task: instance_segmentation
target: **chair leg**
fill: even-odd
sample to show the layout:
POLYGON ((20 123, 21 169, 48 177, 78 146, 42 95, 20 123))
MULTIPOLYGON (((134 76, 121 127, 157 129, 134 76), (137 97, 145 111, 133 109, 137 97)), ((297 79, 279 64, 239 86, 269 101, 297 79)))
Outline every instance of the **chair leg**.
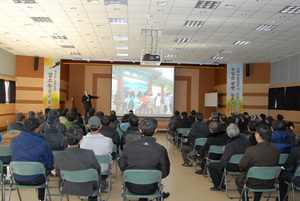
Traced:
POLYGON ((10 183, 9 192, 9 196, 8 201, 10 201, 11 196, 12 184, 12 178, 11 176, 10 183))
POLYGON ((19 200, 22 201, 22 199, 20 193, 19 188, 15 188, 17 189, 18 197, 19 195, 19 200))

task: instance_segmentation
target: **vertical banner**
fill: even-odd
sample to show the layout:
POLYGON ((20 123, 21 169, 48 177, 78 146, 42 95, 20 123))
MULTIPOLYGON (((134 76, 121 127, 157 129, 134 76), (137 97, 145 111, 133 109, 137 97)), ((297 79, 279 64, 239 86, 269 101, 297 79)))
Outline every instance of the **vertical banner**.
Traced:
POLYGON ((227 97, 226 110, 227 116, 231 116, 231 113, 242 113, 243 97, 243 64, 228 64, 227 67, 227 97))
POLYGON ((43 111, 47 108, 54 109, 59 109, 59 105, 60 99, 59 100, 60 84, 60 59, 49 58, 45 58, 44 61, 44 76, 43 97, 43 111))

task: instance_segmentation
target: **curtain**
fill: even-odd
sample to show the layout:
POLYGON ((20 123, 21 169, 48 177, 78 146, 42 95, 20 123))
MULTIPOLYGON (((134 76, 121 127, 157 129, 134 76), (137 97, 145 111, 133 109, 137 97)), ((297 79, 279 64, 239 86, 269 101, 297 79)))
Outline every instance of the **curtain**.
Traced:
POLYGON ((275 94, 275 88, 270 88, 269 91, 269 96, 268 109, 276 109, 275 106, 276 101, 275 94))
POLYGON ((6 102, 5 87, 5 80, 1 79, 0 80, 0 103, 5 103, 6 102))
POLYGON ((16 88, 15 81, 9 81, 9 88, 8 92, 9 96, 9 103, 15 103, 16 97, 16 88))
POLYGON ((277 106, 276 108, 280 110, 285 110, 286 106, 285 101, 285 88, 276 88, 275 91, 276 91, 275 93, 275 97, 277 101, 277 106))

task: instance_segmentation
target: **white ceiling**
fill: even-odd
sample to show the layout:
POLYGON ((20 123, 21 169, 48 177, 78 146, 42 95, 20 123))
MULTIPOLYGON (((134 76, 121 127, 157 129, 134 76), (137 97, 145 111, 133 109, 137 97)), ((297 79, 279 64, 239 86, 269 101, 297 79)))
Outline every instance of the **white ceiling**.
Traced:
MULTIPOLYGON (((85 0, 35 0, 37 4, 17 4, 10 0, 0 0, 0 47, 16 55, 22 55, 68 59, 77 58, 122 61, 139 60, 143 48, 149 49, 151 45, 151 37, 141 36, 141 29, 158 29, 162 31, 162 35, 158 39, 158 49, 162 50, 162 58, 165 62, 188 63, 213 62, 228 63, 249 63, 272 62, 300 52, 300 14, 280 14, 280 10, 289 5, 300 6, 300 0, 220 0, 220 4, 217 9, 203 9, 195 8, 198 0, 168 0, 168 5, 158 5, 156 0, 128 0, 127 6, 119 6, 105 5, 104 0, 99 0, 99 4, 89 3, 85 0), (108 18, 127 18, 129 24, 123 25, 109 24, 108 18), (205 21, 203 27, 184 27, 186 20, 205 21), (261 24, 278 25, 271 31, 258 31, 254 29, 261 24), (29 17, 49 17, 54 23, 36 23, 29 17), (247 46, 237 46, 232 43, 239 40, 251 41, 247 46), (191 39, 189 43, 175 43, 174 39, 184 37, 191 39), (51 39, 52 35, 63 35, 68 38, 64 40, 51 39), (128 37, 128 41, 116 41, 112 38, 117 36, 128 37), (236 51, 231 54, 220 53, 223 49, 236 51), (168 49, 181 47, 183 51, 177 52, 172 51, 168 49), (67 49, 61 47, 61 45, 73 45, 75 49, 71 48, 67 49), (212 56, 221 56, 223 60, 211 60, 212 56), (116 46, 128 46, 128 49, 116 49, 116 46), (82 54, 71 56, 69 52, 79 52, 82 54), (165 55, 177 55, 170 59, 165 55), (121 53, 129 56, 116 56, 121 53)), ((154 49, 156 37, 154 37, 154 49)))

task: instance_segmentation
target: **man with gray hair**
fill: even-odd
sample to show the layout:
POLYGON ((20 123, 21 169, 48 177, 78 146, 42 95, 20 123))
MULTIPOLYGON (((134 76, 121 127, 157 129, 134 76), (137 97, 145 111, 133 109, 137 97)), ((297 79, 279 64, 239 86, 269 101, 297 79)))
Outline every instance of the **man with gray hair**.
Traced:
POLYGON ((23 113, 19 112, 21 113, 17 113, 16 116, 16 122, 13 122, 8 125, 7 132, 10 133, 17 133, 21 131, 25 131, 24 129, 23 122, 25 121, 25 117, 23 113))
POLYGON ((221 182, 224 169, 227 165, 227 169, 231 171, 240 172, 239 168, 237 164, 230 164, 229 161, 231 157, 235 154, 244 154, 246 149, 251 146, 251 145, 248 139, 244 136, 240 135, 240 131, 237 125, 235 124, 230 124, 227 128, 227 135, 229 139, 223 150, 224 154, 222 156, 220 160, 220 162, 215 162, 211 163, 208 165, 208 169, 214 185, 215 186, 210 189, 213 191, 217 191, 221 190, 220 187, 221 182))
POLYGON ((206 123, 207 125, 211 125, 209 124, 213 121, 218 121, 218 123, 220 123, 218 119, 219 116, 217 112, 212 112, 210 117, 209 118, 206 123))
POLYGON ((35 118, 35 112, 33 111, 29 111, 27 114, 27 118, 35 118))

